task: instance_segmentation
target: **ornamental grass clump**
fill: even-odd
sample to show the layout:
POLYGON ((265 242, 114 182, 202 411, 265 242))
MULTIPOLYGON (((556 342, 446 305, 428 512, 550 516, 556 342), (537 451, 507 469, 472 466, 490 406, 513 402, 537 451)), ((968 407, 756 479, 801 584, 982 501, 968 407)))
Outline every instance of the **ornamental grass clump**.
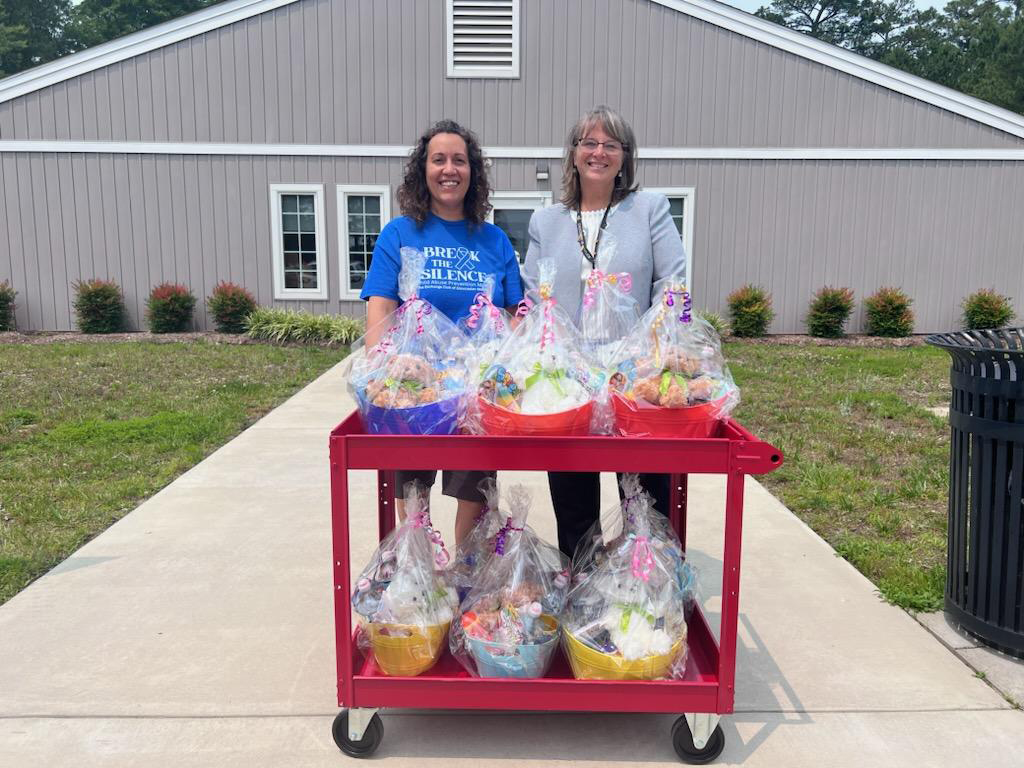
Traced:
POLYGON ((247 318, 247 331, 250 338, 274 341, 280 343, 335 344, 349 344, 361 336, 364 331, 362 323, 351 317, 303 312, 283 309, 257 308, 247 318))
POLYGON ((961 306, 963 311, 962 319, 964 328, 968 330, 1001 328, 1007 326, 1015 316, 1010 299, 990 289, 982 289, 970 295, 964 299, 961 306))
POLYGON ((221 281, 216 286, 207 301, 210 312, 213 317, 216 330, 222 333, 238 334, 246 331, 246 319, 257 307, 256 300, 248 290, 231 282, 221 281))
POLYGON ((122 294, 118 285, 113 281, 92 279, 74 283, 73 288, 76 294, 73 304, 79 329, 84 333, 115 333, 125 330, 126 311, 122 294))
POLYGON ((755 337, 765 335, 774 315, 771 296, 762 287, 748 284, 730 294, 727 299, 730 317, 730 324, 733 335, 739 337, 755 337))
POLYGON ((872 336, 895 337, 907 337, 913 332, 914 316, 910 308, 912 301, 909 296, 900 289, 892 287, 883 287, 864 301, 866 321, 866 333, 872 336))
POLYGON ((17 292, 6 280, 0 283, 0 332, 7 331, 14 331, 16 326, 15 315, 16 304, 15 300, 17 292))
POLYGON ((697 310, 695 314, 706 322, 717 332, 720 337, 726 336, 730 330, 727 320, 718 313, 708 310, 697 310))
POLYGON ((845 325, 854 307, 854 295, 852 290, 848 288, 837 288, 825 286, 816 293, 810 304, 806 320, 809 334, 816 337, 837 338, 845 336, 845 325))
POLYGON ((196 303, 196 297, 183 285, 170 283, 163 283, 154 287, 147 302, 147 313, 150 330, 154 333, 170 333, 187 331, 191 329, 193 311, 196 303))

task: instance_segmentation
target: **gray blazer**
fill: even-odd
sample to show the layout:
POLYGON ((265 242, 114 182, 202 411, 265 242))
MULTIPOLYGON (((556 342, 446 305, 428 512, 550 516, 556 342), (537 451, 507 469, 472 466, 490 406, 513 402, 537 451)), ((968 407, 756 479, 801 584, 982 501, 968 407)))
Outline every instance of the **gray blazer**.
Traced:
MULTIPOLYGON (((654 283, 670 275, 684 275, 686 265, 685 252, 677 229, 671 218, 668 199, 663 195, 641 190, 627 196, 608 218, 606 231, 615 237, 616 249, 607 268, 611 272, 628 272, 632 277, 632 296, 637 302, 641 314, 651 305, 654 283)), ((529 227, 529 244, 523 272, 531 287, 537 287, 537 263, 543 256, 556 258, 557 271, 553 289, 554 299, 573 317, 577 316, 582 300, 581 264, 583 257, 579 246, 575 214, 560 203, 533 212, 529 227)))

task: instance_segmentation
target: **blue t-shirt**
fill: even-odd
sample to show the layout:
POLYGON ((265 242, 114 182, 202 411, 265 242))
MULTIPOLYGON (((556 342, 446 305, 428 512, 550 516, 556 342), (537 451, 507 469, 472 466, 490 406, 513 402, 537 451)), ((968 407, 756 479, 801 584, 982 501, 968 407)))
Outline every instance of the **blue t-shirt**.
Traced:
POLYGON ((523 297, 519 266, 513 247, 505 233, 495 225, 485 222, 475 228, 466 221, 452 222, 429 213, 422 227, 418 227, 414 219, 404 216, 392 220, 383 229, 377 239, 368 273, 360 296, 364 301, 373 295, 399 301, 398 280, 401 267, 400 248, 411 247, 423 252, 426 259, 421 277, 419 295, 455 322, 468 315, 475 296, 489 275, 494 277, 495 284, 492 300, 495 306, 506 307, 517 304, 523 297))

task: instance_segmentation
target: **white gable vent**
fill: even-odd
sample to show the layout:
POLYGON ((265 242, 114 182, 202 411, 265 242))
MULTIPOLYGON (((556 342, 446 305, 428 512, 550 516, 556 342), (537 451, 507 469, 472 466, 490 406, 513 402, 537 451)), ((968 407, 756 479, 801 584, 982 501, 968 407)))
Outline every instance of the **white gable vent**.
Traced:
POLYGON ((519 78, 519 32, 520 0, 447 0, 447 77, 496 78, 519 78))

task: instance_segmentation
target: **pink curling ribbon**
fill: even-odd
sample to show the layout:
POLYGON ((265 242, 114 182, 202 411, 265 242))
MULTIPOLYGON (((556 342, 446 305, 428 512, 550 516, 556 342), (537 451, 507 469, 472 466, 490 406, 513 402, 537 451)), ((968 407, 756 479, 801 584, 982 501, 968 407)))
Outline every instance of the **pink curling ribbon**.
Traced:
POLYGON ((600 286, 602 282, 606 282, 613 287, 618 286, 622 292, 627 294, 631 292, 632 288, 632 279, 630 274, 625 272, 619 273, 606 273, 601 270, 595 270, 591 271, 587 278, 587 289, 583 298, 583 307, 589 307, 594 304, 596 291, 600 286))
POLYGON ((632 573, 635 578, 641 579, 645 582, 649 581, 650 574, 653 568, 654 562, 649 542, 647 536, 641 536, 636 538, 636 543, 634 548, 632 562, 632 573))
POLYGON ((476 294, 474 299, 474 303, 470 308, 470 315, 466 322, 468 327, 475 329, 479 323, 481 313, 486 310, 495 321, 498 331, 503 330, 504 326, 502 319, 502 310, 494 305, 490 297, 481 292, 476 294))
POLYGON ((444 544, 441 534, 435 529, 433 529, 428 509, 424 508, 415 515, 411 520, 413 527, 426 529, 429 538, 435 546, 435 562, 438 567, 444 569, 450 561, 450 555, 444 544))
POLYGON ((513 526, 513 519, 508 517, 505 523, 495 536, 495 546, 494 553, 500 555, 504 555, 505 551, 506 541, 507 536, 510 532, 517 531, 521 532, 524 528, 513 526))
POLYGON ((416 333, 421 335, 424 331, 423 318, 432 313, 432 306, 427 302, 416 295, 411 295, 408 300, 399 307, 397 314, 400 317, 405 314, 409 307, 415 305, 415 308, 417 324, 416 333))
POLYGON ((534 305, 532 301, 529 298, 525 297, 517 304, 516 317, 522 317, 526 315, 534 305))

